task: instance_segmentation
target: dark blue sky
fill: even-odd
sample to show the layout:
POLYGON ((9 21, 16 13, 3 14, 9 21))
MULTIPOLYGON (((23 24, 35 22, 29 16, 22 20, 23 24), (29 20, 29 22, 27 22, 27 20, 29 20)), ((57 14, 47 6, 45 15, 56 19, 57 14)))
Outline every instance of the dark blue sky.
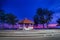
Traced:
POLYGON ((4 1, 0 1, 0 6, 2 3, 2 8, 8 13, 12 13, 18 17, 20 19, 22 19, 26 17, 32 20, 33 16, 35 15, 37 7, 38 8, 49 8, 47 9, 51 10, 55 12, 53 16, 54 18, 52 21, 52 23, 57 23, 54 21, 56 21, 58 17, 59 19, 60 13, 60 0, 2 0, 4 1))

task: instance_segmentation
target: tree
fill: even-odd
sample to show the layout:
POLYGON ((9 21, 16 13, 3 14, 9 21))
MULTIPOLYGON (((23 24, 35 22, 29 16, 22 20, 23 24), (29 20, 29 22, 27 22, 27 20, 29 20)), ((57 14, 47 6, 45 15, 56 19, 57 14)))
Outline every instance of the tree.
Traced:
POLYGON ((33 24, 37 26, 38 24, 38 16, 36 14, 34 17, 34 23, 36 24, 33 24))
POLYGON ((4 10, 0 10, 0 22, 3 26, 4 29, 4 24, 6 20, 5 18, 6 14, 5 16, 5 11, 4 10))
POLYGON ((58 18, 57 22, 57 26, 60 26, 60 18, 58 18))
POLYGON ((37 12, 35 16, 34 15, 34 20, 35 24, 43 24, 43 28, 44 28, 45 20, 44 19, 43 12, 42 8, 38 8, 40 9, 37 9, 37 12))
POLYGON ((13 28, 16 23, 18 21, 16 16, 11 13, 7 14, 6 15, 6 23, 14 25, 13 26, 13 28))
POLYGON ((3 22, 4 24, 5 20, 5 14, 4 10, 0 10, 0 22, 3 22))
POLYGON ((52 15, 54 13, 51 11, 47 9, 42 9, 42 8, 39 8, 37 9, 37 13, 36 14, 37 16, 34 16, 34 20, 35 20, 34 22, 37 24, 43 24, 43 28, 44 28, 44 24, 47 24, 47 27, 48 27, 48 23, 51 21, 52 18, 53 18, 52 15), (36 21, 36 22, 35 21, 36 21))
POLYGON ((47 9, 45 9, 44 15, 46 23, 45 21, 46 25, 47 23, 47 27, 48 29, 48 25, 51 20, 52 18, 53 20, 53 14, 54 12, 47 9))

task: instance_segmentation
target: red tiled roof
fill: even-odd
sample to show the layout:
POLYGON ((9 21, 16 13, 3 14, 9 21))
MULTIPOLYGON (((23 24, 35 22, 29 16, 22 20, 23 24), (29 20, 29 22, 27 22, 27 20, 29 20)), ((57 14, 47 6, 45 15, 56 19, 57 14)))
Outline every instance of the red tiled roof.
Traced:
POLYGON ((34 22, 26 18, 23 20, 19 21, 19 23, 29 23, 34 24, 34 22))

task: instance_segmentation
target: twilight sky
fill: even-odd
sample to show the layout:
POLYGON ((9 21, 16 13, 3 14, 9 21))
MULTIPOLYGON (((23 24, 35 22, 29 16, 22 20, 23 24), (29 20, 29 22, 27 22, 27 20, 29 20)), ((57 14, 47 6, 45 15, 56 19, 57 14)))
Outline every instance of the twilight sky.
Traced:
POLYGON ((7 13, 12 13, 18 17, 18 19, 22 19, 26 17, 27 18, 33 20, 33 16, 35 15, 36 11, 36 9, 41 8, 49 8, 47 9, 51 10, 55 12, 53 16, 54 19, 53 19, 51 23, 56 23, 57 18, 59 18, 60 14, 60 0, 0 0, 0 6, 1 4, 0 8, 4 9, 7 13))

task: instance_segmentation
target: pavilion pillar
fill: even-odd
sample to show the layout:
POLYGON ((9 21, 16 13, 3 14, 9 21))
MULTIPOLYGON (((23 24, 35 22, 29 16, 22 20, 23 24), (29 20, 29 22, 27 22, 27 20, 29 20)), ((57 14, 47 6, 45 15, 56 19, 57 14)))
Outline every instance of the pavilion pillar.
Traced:
POLYGON ((25 30, 24 27, 25 29, 25 24, 23 24, 23 30, 25 30))

